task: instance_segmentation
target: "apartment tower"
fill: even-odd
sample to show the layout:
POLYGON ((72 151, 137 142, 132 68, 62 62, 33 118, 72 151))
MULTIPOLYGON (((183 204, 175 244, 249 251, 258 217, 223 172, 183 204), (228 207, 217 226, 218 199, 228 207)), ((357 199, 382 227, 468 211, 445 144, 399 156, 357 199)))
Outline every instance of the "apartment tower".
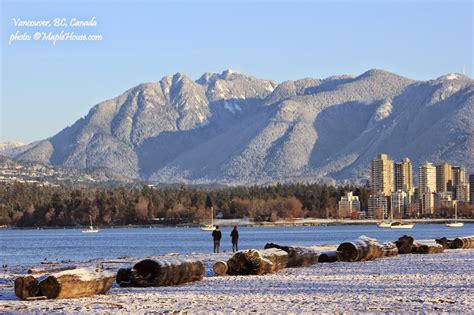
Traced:
POLYGON ((452 170, 451 165, 449 165, 449 164, 445 162, 441 164, 436 166, 436 180, 437 192, 448 192, 453 190, 453 183, 452 170))
POLYGON ((413 190, 412 168, 412 164, 409 158, 405 158, 398 162, 394 163, 394 174, 395 180, 394 178, 395 187, 394 191, 398 191, 400 190, 409 193, 413 190))
POLYGON ((379 154, 376 159, 372 160, 371 165, 371 193, 376 194, 380 192, 384 194, 385 196, 389 196, 394 190, 394 164, 393 160, 390 160, 387 154, 379 154))

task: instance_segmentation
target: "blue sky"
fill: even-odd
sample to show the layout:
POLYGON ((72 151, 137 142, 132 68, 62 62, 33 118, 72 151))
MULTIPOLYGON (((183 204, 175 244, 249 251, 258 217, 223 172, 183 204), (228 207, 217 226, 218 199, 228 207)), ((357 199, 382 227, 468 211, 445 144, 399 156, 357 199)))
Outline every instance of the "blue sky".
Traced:
POLYGON ((261 78, 282 81, 307 77, 323 78, 335 74, 359 74, 371 68, 385 69, 411 78, 423 80, 433 79, 449 72, 463 72, 473 78, 473 1, 207 1, 15 1, 1 0, 1 75, 0 142, 11 140, 30 142, 51 136, 85 115, 93 105, 116 96, 139 83, 158 81, 165 75, 182 72, 195 79, 207 71, 218 72, 230 68, 261 78), (44 29, 14 27, 13 18, 28 20, 50 20, 57 18, 88 20, 94 16, 97 22, 97 27, 72 29, 77 34, 101 34, 104 40, 95 42, 58 42, 54 46, 51 42, 34 41, 9 43, 10 36, 18 30, 33 33, 44 29))

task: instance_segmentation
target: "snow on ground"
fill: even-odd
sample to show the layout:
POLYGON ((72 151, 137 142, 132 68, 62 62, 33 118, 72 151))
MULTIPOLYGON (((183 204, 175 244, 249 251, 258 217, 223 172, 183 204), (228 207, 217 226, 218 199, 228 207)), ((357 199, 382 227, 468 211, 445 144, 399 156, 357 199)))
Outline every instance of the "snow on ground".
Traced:
MULTIPOLYGON (((470 313, 474 308, 474 250, 447 250, 443 253, 428 255, 403 255, 381 259, 371 262, 347 263, 343 262, 319 264, 303 268, 289 268, 275 274, 259 276, 235 276, 217 277, 213 275, 211 269, 214 261, 228 259, 232 253, 214 254, 190 254, 184 255, 172 254, 166 255, 202 259, 206 266, 206 276, 203 281, 172 287, 144 288, 121 288, 116 285, 105 295, 84 298, 63 300, 21 301, 15 297, 13 290, 14 270, 7 271, 0 280, 0 312, 55 312, 104 313, 185 312, 195 313, 214 312, 271 312, 281 313, 350 312, 453 312, 470 313)), ((135 259, 118 259, 111 261, 102 261, 105 267, 115 270, 121 267, 131 265, 135 259)))

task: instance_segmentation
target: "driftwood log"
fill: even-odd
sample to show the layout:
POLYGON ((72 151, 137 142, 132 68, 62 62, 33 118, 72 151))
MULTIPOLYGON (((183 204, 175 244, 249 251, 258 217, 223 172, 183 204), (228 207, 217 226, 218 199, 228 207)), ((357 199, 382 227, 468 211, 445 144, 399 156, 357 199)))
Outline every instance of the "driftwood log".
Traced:
POLYGON ((408 254, 412 252, 412 248, 414 240, 413 237, 405 235, 401 237, 395 242, 395 243, 398 249, 398 253, 401 254, 408 254))
POLYGON ((296 267, 309 266, 317 263, 318 261, 319 253, 313 249, 305 247, 295 247, 281 246, 277 244, 271 243, 267 243, 263 249, 275 248, 280 249, 288 253, 288 262, 286 267, 296 267))
POLYGON ((147 259, 139 262, 130 269, 120 269, 117 274, 116 279, 117 283, 122 286, 149 287, 165 286, 176 285, 189 282, 202 280, 205 272, 203 263, 200 261, 196 261, 180 259, 167 259, 153 260, 147 259))
POLYGON ((327 251, 319 254, 318 261, 320 263, 331 263, 336 262, 339 260, 337 251, 327 251))
POLYGON ((456 238, 452 241, 451 248, 456 249, 467 249, 474 248, 474 236, 468 236, 464 237, 456 238))
POLYGON ((272 248, 273 249, 258 250, 252 249, 238 252, 226 262, 228 269, 226 274, 233 275, 260 275, 279 271, 285 268, 288 262, 288 253, 280 249, 272 248))
POLYGON ((218 262, 214 263, 213 268, 214 273, 220 276, 223 276, 227 274, 228 268, 227 262, 223 261, 216 261, 218 262))
POLYGON ((445 237, 443 237, 435 240, 436 242, 437 243, 441 245, 445 249, 447 249, 452 248, 452 244, 453 240, 450 240, 445 237))
POLYGON ((382 257, 384 252, 382 245, 379 244, 376 239, 364 236, 362 236, 357 239, 350 242, 345 242, 340 244, 337 249, 338 254, 340 261, 348 261, 348 262, 373 260, 382 257))
POLYGON ((388 242, 383 243, 382 245, 383 253, 383 257, 387 257, 394 256, 398 255, 398 249, 396 245, 392 242, 386 241, 388 242))
POLYGON ((36 279, 32 276, 27 276, 25 277, 18 277, 15 279, 14 288, 16 296, 20 298, 21 299, 26 300, 30 298, 35 297, 39 295, 39 283, 37 279, 36 279))
POLYGON ((413 244, 412 249, 412 253, 415 254, 429 254, 440 253, 444 250, 443 246, 433 241, 415 241, 413 244))
POLYGON ((83 268, 64 271, 50 275, 39 283, 40 294, 45 296, 49 299, 58 299, 83 297, 106 293, 112 286, 115 278, 115 273, 109 271, 97 270, 94 268, 83 268))

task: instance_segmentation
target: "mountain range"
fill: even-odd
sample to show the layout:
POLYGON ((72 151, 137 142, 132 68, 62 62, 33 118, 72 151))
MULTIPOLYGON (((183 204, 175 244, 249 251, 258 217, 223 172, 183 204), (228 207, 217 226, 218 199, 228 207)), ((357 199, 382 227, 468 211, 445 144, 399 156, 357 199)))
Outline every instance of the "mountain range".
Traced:
POLYGON ((308 78, 278 83, 272 80, 259 79, 229 70, 219 73, 206 73, 195 81, 180 73, 165 77, 158 82, 141 84, 126 91, 122 95, 95 105, 87 115, 52 137, 24 146, 9 147, 9 156, 16 159, 72 168, 105 168, 128 178, 160 183, 190 183, 195 184, 218 183, 230 185, 265 184, 279 182, 363 182, 369 177, 371 160, 379 153, 388 153, 395 161, 406 156, 412 159, 415 167, 427 160, 436 163, 443 161, 465 166, 469 171, 474 172, 474 81, 465 75, 452 73, 430 81, 417 81, 382 70, 370 70, 358 76, 342 75, 321 79, 308 78))

